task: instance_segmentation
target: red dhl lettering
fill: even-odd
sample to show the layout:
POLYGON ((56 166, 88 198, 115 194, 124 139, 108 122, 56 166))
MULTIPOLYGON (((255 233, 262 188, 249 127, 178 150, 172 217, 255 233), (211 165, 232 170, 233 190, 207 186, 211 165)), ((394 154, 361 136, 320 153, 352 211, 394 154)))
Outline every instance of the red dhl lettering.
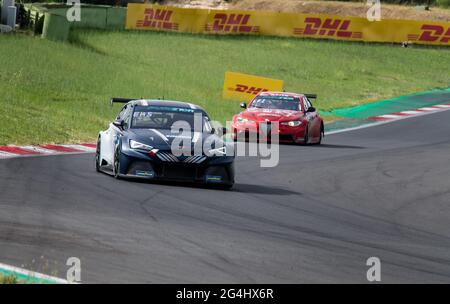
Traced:
POLYGON ((346 38, 362 38, 362 32, 354 32, 348 30, 351 20, 336 19, 327 18, 323 21, 321 18, 311 17, 307 17, 305 20, 305 28, 294 28, 294 35, 315 36, 322 36, 346 38))
POLYGON ((173 12, 172 10, 160 9, 146 8, 144 12, 144 19, 136 22, 136 27, 150 28, 170 30, 178 30, 178 23, 170 22, 173 12))
POLYGON ((249 86, 241 84, 235 84, 237 85, 233 88, 230 88, 231 91, 234 91, 242 93, 251 94, 255 95, 261 92, 265 92, 269 90, 268 89, 255 87, 253 86, 249 86))
POLYGON ((420 35, 416 35, 412 34, 408 35, 409 40, 414 40, 430 42, 436 42, 438 41, 442 43, 448 43, 450 40, 450 26, 445 32, 445 28, 442 26, 436 25, 432 25, 424 24, 421 28, 422 32, 420 35))
POLYGON ((214 15, 214 22, 211 24, 205 24, 205 31, 216 32, 224 32, 247 33, 253 33, 251 32, 258 33, 259 31, 259 26, 252 26, 248 24, 250 18, 250 14, 234 14, 218 13, 214 15))

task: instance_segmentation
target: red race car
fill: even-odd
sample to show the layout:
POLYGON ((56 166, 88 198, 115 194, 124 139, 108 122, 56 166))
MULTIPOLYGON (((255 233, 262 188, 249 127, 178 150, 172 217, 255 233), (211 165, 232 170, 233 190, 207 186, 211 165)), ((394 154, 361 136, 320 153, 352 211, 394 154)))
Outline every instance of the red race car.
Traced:
POLYGON ((280 92, 261 92, 253 99, 247 107, 246 103, 241 103, 241 107, 246 110, 233 117, 232 126, 232 136, 234 140, 247 139, 271 140, 271 132, 276 132, 275 129, 272 131, 273 122, 279 122, 279 142, 285 142, 307 144, 320 144, 324 135, 324 125, 323 121, 309 100, 317 98, 315 94, 303 94, 280 92))

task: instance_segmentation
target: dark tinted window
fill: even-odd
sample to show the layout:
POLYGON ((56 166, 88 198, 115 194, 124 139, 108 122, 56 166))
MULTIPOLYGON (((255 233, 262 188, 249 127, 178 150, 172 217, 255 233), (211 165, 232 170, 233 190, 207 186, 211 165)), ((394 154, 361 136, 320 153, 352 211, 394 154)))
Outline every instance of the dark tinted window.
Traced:
POLYGON ((194 128, 194 120, 196 116, 200 118, 202 129, 208 130, 210 127, 209 118, 202 112, 184 108, 173 108, 151 107, 136 107, 136 108, 133 114, 131 128, 138 128, 161 129, 171 129, 174 124, 178 122, 188 123, 192 130, 194 128))
POLYGON ((291 97, 277 96, 262 96, 257 98, 251 103, 250 108, 276 109, 289 110, 297 111, 301 110, 298 98, 291 97))

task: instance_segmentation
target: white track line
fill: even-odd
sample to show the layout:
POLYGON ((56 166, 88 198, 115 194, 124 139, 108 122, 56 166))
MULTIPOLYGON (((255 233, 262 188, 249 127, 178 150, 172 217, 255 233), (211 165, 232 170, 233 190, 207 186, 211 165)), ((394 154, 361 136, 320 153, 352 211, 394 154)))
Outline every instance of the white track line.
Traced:
POLYGON ((420 108, 417 110, 426 111, 436 111, 440 110, 439 108, 429 107, 422 107, 424 108, 420 108))
POLYGON ((390 119, 396 119, 404 117, 401 115, 390 114, 386 114, 384 115, 380 115, 375 117, 390 119))
POLYGON ((70 283, 66 280, 59 278, 39 273, 31 271, 21 268, 0 263, 0 269, 6 271, 23 275, 33 278, 49 281, 61 284, 68 284, 70 283))
MULTIPOLYGON (((398 118, 389 120, 370 123, 356 127, 326 132, 325 135, 330 135, 348 132, 367 128, 374 127, 398 121, 415 117, 418 117, 428 115, 445 112, 446 110, 450 110, 450 105, 446 106, 448 107, 441 107, 438 111, 428 112, 424 112, 420 114, 412 116, 398 116, 398 118)), ((376 116, 379 117, 381 116, 376 116)))
POLYGON ((25 146, 10 146, 15 147, 28 151, 37 153, 35 154, 20 154, 11 152, 1 151, 0 149, 0 159, 6 159, 24 157, 36 157, 54 155, 80 154, 89 153, 94 153, 96 150, 96 148, 85 146, 80 144, 72 145, 56 145, 56 146, 73 149, 78 150, 73 152, 65 152, 43 147, 38 145, 36 146, 31 145, 25 146))
POLYGON ((61 146, 74 149, 86 152, 95 152, 96 150, 96 148, 92 148, 80 145, 61 145, 61 146))
POLYGON ((411 110, 407 111, 404 111, 400 112, 401 114, 414 115, 420 114, 424 112, 422 111, 411 110))
POLYGON ((19 147, 23 149, 32 151, 37 152, 43 154, 55 154, 58 152, 56 151, 47 149, 37 146, 22 146, 24 147, 19 147))
POLYGON ((7 153, 9 152, 0 151, 0 158, 9 158, 17 156, 15 155, 17 154, 7 153))

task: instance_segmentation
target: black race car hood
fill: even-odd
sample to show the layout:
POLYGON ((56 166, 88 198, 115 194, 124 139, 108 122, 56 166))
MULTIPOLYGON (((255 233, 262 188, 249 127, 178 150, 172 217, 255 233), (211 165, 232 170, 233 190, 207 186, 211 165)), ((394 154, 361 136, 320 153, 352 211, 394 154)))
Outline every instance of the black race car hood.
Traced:
POLYGON ((214 141, 217 143, 224 144, 221 138, 215 134, 208 133, 204 132, 194 132, 194 131, 182 133, 180 132, 173 132, 168 129, 129 129, 127 132, 128 138, 144 144, 149 145, 157 149, 162 150, 171 150, 172 144, 175 139, 177 143, 182 143, 185 145, 184 148, 187 149, 186 145, 190 143, 191 149, 194 149, 195 144, 200 145, 201 142, 202 147, 206 140, 207 142, 214 141))

